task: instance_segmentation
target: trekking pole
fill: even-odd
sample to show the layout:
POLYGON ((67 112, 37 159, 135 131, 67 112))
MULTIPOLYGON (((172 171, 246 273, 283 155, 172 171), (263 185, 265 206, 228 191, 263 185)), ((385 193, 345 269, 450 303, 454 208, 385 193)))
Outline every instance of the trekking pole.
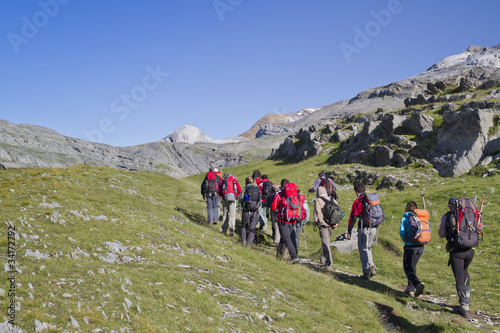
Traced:
POLYGON ((309 258, 307 246, 305 231, 304 229, 305 225, 304 225, 302 229, 304 239, 304 243, 306 250, 307 258, 309 261, 309 258))
POLYGON ((482 227, 483 229, 482 220, 482 215, 484 203, 485 197, 484 193, 483 195, 480 210, 479 215, 478 230, 482 237, 483 235, 483 234, 482 227))
POLYGON ((424 197, 424 193, 422 189, 422 201, 423 199, 424 210, 426 210, 426 206, 424 197))

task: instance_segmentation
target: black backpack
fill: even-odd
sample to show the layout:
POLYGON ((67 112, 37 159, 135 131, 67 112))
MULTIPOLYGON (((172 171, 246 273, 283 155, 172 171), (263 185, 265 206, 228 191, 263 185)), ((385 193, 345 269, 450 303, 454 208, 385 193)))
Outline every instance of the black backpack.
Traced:
POLYGON ((246 210, 253 212, 258 210, 259 208, 259 204, 261 200, 261 196, 260 189, 258 186, 247 186, 245 189, 244 193, 244 197, 243 206, 246 210))
POLYGON ((461 197, 459 198, 455 198, 452 203, 451 210, 447 215, 447 238, 453 245, 453 247, 463 249, 469 249, 479 245, 479 234, 481 234, 482 229, 479 224, 479 216, 476 203, 470 199, 461 197))
POLYGON ((333 226, 336 224, 340 223, 340 222, 344 216, 345 212, 342 212, 342 211, 339 205, 334 202, 333 200, 329 200, 323 197, 319 197, 325 202, 325 204, 322 210, 324 222, 331 226, 333 226))
POLYGON ((271 192, 273 187, 273 183, 271 181, 267 180, 262 182, 262 198, 263 200, 267 200, 271 192))

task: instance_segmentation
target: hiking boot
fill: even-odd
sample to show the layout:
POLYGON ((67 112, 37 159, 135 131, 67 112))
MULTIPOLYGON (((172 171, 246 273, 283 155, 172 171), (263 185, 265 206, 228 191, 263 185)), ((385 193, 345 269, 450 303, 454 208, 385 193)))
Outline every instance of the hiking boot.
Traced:
POLYGON ((292 259, 290 262, 290 264, 296 264, 300 262, 300 259, 298 258, 294 258, 296 259, 292 259))
POLYGON ((370 277, 372 277, 376 275, 377 274, 375 268, 375 266, 371 265, 369 269, 370 271, 370 277))
POLYGON ((420 284, 416 286, 416 289, 414 293, 414 297, 419 297, 423 292, 425 285, 422 283, 420 283, 420 284))
POLYGON ((405 292, 404 293, 407 295, 408 295, 413 298, 414 296, 415 298, 415 291, 410 291, 407 289, 403 291, 405 292))
POLYGON ((361 279, 366 280, 370 280, 371 276, 370 278, 370 273, 362 273, 364 274, 360 276, 361 279))
POLYGON ((234 235, 234 229, 230 229, 229 233, 229 237, 233 237, 234 235))
POLYGON ((470 317, 470 313, 469 306, 468 304, 461 304, 460 309, 460 313, 464 318, 468 319, 470 317))
POLYGON ((243 247, 247 246, 247 242, 246 241, 242 241, 242 246, 245 246, 243 247))

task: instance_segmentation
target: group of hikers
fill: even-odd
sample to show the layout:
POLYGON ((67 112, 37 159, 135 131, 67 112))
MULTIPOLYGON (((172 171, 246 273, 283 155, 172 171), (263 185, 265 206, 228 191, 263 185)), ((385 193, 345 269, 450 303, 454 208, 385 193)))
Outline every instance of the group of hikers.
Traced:
MULTIPOLYGON (((285 178, 278 184, 270 181, 267 175, 261 175, 260 170, 255 170, 251 176, 245 178, 245 188, 241 188, 237 178, 226 171, 223 177, 215 167, 210 169, 201 185, 201 193, 207 204, 207 218, 210 225, 218 223, 220 202, 222 202, 222 225, 220 231, 225 235, 229 229, 229 236, 234 236, 237 216, 241 221, 240 237, 243 246, 253 247, 257 228, 266 232, 270 219, 273 242, 277 245, 278 256, 283 258, 287 251, 291 265, 300 262, 298 255, 299 242, 303 227, 309 219, 310 209, 305 195, 299 191, 296 185, 285 178)), ((457 311, 465 318, 469 318, 470 292, 470 278, 468 268, 474 256, 474 246, 478 245, 482 228, 481 224, 482 204, 480 211, 473 199, 452 197, 448 202, 448 212, 442 216, 438 234, 442 238, 446 237, 449 262, 453 272, 460 306, 457 311)), ((371 249, 380 224, 386 221, 377 193, 367 194, 364 183, 356 182, 353 189, 357 197, 353 203, 346 231, 343 235, 345 239, 350 240, 357 222, 357 245, 362 268, 361 279, 368 280, 377 275, 371 249)), ((403 265, 407 280, 406 294, 412 297, 418 297, 423 293, 425 286, 419 279, 416 272, 416 266, 424 250, 424 246, 431 241, 431 231, 429 221, 429 214, 425 209, 419 209, 416 201, 408 201, 400 223, 399 233, 404 243, 403 265)), ((327 269, 332 268, 332 256, 330 242, 333 229, 337 228, 344 215, 337 202, 336 185, 332 179, 327 177, 324 172, 320 172, 313 185, 307 191, 316 194, 316 198, 312 200, 314 205, 313 218, 321 240, 320 263, 327 269)))

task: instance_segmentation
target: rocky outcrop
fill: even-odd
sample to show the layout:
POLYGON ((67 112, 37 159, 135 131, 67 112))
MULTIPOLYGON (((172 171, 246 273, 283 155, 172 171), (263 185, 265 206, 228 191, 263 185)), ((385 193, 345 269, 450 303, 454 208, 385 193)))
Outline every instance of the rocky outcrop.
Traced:
POLYGON ((479 163, 483 157, 483 153, 487 145, 490 140, 488 132, 493 124, 493 114, 499 111, 487 110, 468 109, 458 112, 445 112, 443 115, 443 125, 438 131, 437 137, 438 141, 435 150, 436 152, 430 162, 439 170, 440 175, 445 176, 451 176, 460 175, 467 172, 479 163))

